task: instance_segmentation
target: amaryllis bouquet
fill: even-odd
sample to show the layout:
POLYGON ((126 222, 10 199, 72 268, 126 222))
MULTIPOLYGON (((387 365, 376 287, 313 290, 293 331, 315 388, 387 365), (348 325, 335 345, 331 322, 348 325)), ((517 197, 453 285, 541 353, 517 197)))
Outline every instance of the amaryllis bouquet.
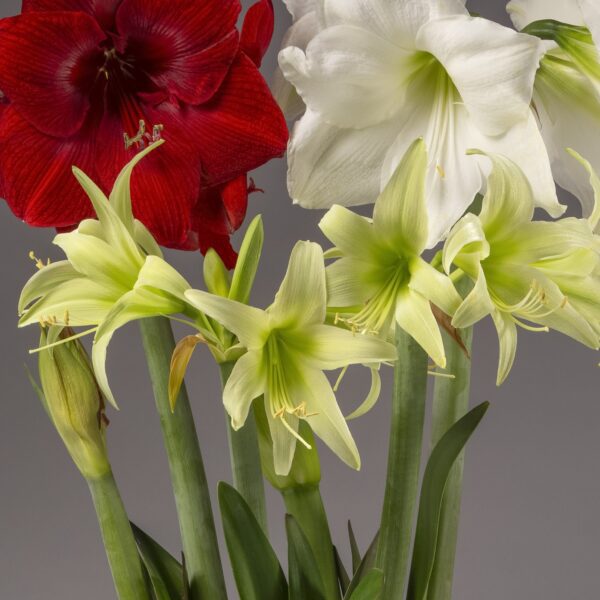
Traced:
POLYGON ((462 0, 285 0, 294 23, 285 35, 271 89, 258 71, 275 27, 272 0, 258 0, 241 19, 239 0, 24 0, 21 15, 0 21, 0 191, 15 215, 33 226, 54 227, 62 258, 35 259, 38 270, 24 285, 19 302, 19 326, 39 327, 39 377, 31 379, 44 407, 91 492, 119 600, 226 600, 224 565, 228 559, 241 600, 450 600, 458 530, 465 446, 487 411, 488 403, 471 406, 469 390, 473 325, 490 316, 499 336, 498 386, 510 375, 521 332, 559 331, 595 351, 600 347, 600 10, 592 0, 513 0, 507 5, 516 30, 469 13, 462 0), (182 560, 173 556, 130 520, 111 469, 109 424, 121 399, 105 366, 114 332, 138 320, 160 420, 180 525, 182 560), (379 528, 363 553, 350 530, 352 565, 344 564, 333 542, 319 488, 321 473, 316 437, 341 460, 340 468, 361 469, 360 449, 352 436, 352 420, 365 418, 380 396, 382 371, 394 375, 393 397, 385 399, 390 426, 386 487, 379 528), (237 253, 228 239, 244 222, 249 194, 258 189, 247 172, 286 152, 289 196, 304 208, 324 209, 318 226, 329 243, 296 242, 278 290, 267 308, 253 306, 252 290, 265 235, 260 215, 248 224, 237 253), (221 375, 232 469, 230 482, 219 482, 217 519, 184 380, 198 344, 208 347, 221 375), (277 557, 269 539, 264 482, 281 492, 286 509, 287 561, 277 557), (349 415, 338 406, 339 383, 350 366, 370 383, 363 403, 349 415), (160 246, 203 253, 203 283, 188 282, 164 257, 160 246), (583 211, 568 217, 556 196, 556 182, 578 197, 583 211), (428 385, 433 385, 431 450, 422 445, 428 385), (184 324, 189 333, 176 341, 169 320, 184 324), (228 556, 218 552, 217 527, 224 531, 228 556), (359 214, 348 207, 373 205, 359 214))

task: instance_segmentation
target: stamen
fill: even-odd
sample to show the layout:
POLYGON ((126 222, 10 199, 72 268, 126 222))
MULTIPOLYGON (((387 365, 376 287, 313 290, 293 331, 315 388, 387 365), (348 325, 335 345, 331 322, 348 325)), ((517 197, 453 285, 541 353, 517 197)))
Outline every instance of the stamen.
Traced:
POLYGON ((133 146, 137 144, 140 149, 146 148, 148 142, 153 143, 159 141, 162 137, 162 132, 165 127, 161 124, 155 124, 152 129, 152 133, 146 132, 146 124, 144 120, 140 118, 138 131, 136 135, 131 138, 126 131, 123 134, 126 151, 133 146))
POLYGON ((30 251, 28 255, 31 260, 34 261, 36 268, 40 270, 47 266, 51 264, 49 257, 46 264, 44 264, 42 260, 36 257, 34 251, 30 251))
POLYGON ((98 327, 94 327, 94 328, 84 331, 64 339, 60 339, 54 343, 50 344, 44 346, 29 350, 29 354, 33 354, 38 353, 43 350, 49 349, 73 340, 78 339, 85 336, 97 331, 98 327))
POLYGON ((333 392, 337 392, 344 376, 346 373, 350 365, 346 365, 342 370, 339 375, 334 386, 333 387, 333 392))
POLYGON ((293 429, 285 419, 285 413, 278 415, 282 423, 287 430, 299 441, 308 449, 311 450, 312 446, 302 438, 298 432, 293 429))

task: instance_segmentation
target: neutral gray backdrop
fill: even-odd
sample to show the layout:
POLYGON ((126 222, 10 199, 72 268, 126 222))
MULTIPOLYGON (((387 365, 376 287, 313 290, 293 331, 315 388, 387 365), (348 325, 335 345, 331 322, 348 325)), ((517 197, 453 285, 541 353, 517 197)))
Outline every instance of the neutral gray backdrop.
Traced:
MULTIPOLYGON (((454 595, 457 600, 588 600, 600 597, 599 541, 600 537, 598 457, 600 453, 597 355, 558 335, 520 333, 518 358, 508 381, 500 390, 494 386, 497 355, 496 335, 488 322, 477 327, 473 363, 473 403, 489 400, 493 404, 469 447, 454 595)), ((23 363, 33 364, 26 351, 37 343, 35 327, 25 331, 16 329, 16 302, 20 288, 34 269, 27 253, 33 248, 39 256, 59 258, 59 250, 51 246, 52 231, 31 229, 16 220, 3 202, 0 207, 1 294, 0 327, 2 334, 0 438, 0 600, 106 600, 115 597, 87 488, 70 460, 25 377, 23 363)), ((116 335, 109 354, 109 374, 122 409, 118 414, 112 412, 108 437, 114 470, 131 517, 174 553, 179 553, 178 529, 158 424, 135 324, 116 335)), ((376 529, 383 494, 388 431, 390 372, 380 402, 369 415, 351 424, 364 462, 360 474, 349 470, 324 448, 322 452, 323 476, 322 489, 336 543, 347 558, 346 519, 351 518, 363 549, 376 529)), ((253 173, 258 185, 267 191, 252 198, 250 214, 263 213, 266 233, 265 250, 253 301, 262 306, 269 302, 285 269, 287 256, 296 239, 322 240, 316 225, 321 215, 292 206, 285 189, 285 163, 280 159, 253 173)), ((224 417, 220 403, 217 369, 205 351, 194 357, 188 380, 209 479, 213 491, 217 481, 230 478, 224 417)), ((282 502, 270 489, 268 495, 272 535, 280 555, 285 556, 282 502)), ((169 251, 169 260, 200 286, 201 261, 199 255, 169 251)), ((356 405, 367 384, 360 375, 350 376, 339 397, 346 410, 356 405)), ((268 75, 273 71, 277 45, 290 20, 280 1, 276 0, 277 33, 263 71, 268 75)), ((472 10, 507 23, 503 0, 480 0, 469 3, 472 10)), ((0 0, 1 17, 19 12, 19 0, 0 0)))

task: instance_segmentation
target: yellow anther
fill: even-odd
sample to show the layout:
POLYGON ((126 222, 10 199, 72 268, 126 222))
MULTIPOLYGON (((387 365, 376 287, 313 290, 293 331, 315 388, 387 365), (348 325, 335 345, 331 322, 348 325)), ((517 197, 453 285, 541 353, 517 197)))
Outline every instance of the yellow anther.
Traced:
MULTIPOLYGON (((36 257, 34 251, 32 251, 34 250, 30 251, 28 256, 31 260, 35 262, 36 267, 40 270, 45 266, 42 260, 36 257)), ((47 260, 47 265, 51 264, 50 263, 50 259, 47 260)))
POLYGON ((436 170, 442 179, 444 179, 446 176, 445 172, 441 165, 437 164, 439 165, 436 165, 436 170))

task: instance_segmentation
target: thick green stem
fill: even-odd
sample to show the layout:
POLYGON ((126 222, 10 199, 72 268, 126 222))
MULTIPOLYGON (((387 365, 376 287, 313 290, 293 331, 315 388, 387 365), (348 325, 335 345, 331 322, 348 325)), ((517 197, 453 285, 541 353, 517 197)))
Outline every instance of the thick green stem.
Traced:
POLYGON ((226 593, 207 481, 194 421, 185 386, 181 387, 174 413, 170 409, 168 394, 169 366, 175 343, 170 323, 165 317, 144 319, 140 321, 142 336, 170 469, 173 491, 175 498, 186 565, 190 584, 192 600, 226 600, 226 593))
MULTIPOLYGON (((464 451, 457 459, 451 471, 446 484, 440 516, 438 537, 435 560, 428 590, 428 599, 433 600, 450 600, 452 596, 452 586, 461 502, 464 456, 464 451)), ((448 335, 444 334, 448 370, 456 379, 438 378, 435 383, 432 422, 432 448, 455 422, 467 413, 469 404, 471 362, 456 342, 448 335)), ((466 349, 470 354, 472 345, 472 327, 459 332, 466 349)))
POLYGON ((396 338, 398 357, 395 367, 387 477, 376 563, 384 572, 385 580, 382 598, 389 600, 403 597, 407 582, 408 564, 410 559, 416 501, 417 497, 426 399, 428 356, 412 337, 398 328, 396 338))
MULTIPOLYGON (((248 504, 264 532, 268 534, 268 527, 266 511, 264 483, 262 474, 256 423, 254 418, 253 411, 251 411, 243 427, 237 431, 232 428, 230 418, 226 416, 231 465, 234 486, 248 504)), ((222 383, 224 387, 235 363, 228 362, 220 364, 220 370, 222 383)))
POLYGON ((115 587, 119 600, 151 600, 147 589, 140 558, 128 518, 112 473, 110 471, 105 475, 99 478, 87 480, 97 515, 99 524, 115 587))
POLYGON ((296 519, 307 538, 313 551, 316 561, 320 568, 320 572, 327 600, 339 600, 340 594, 333 546, 327 517, 318 485, 307 485, 281 490, 287 512, 296 519))

